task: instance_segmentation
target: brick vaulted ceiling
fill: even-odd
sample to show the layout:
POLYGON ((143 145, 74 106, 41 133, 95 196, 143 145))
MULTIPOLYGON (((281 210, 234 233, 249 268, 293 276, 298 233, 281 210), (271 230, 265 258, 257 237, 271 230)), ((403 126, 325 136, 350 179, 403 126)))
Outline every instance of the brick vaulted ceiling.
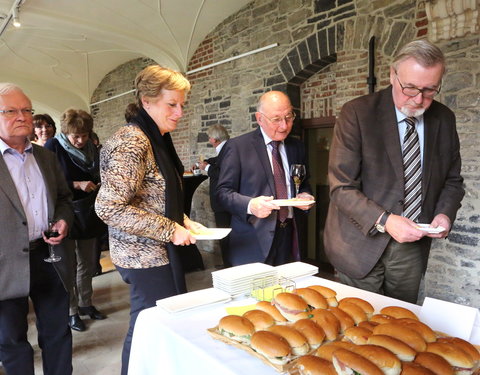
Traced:
POLYGON ((92 92, 107 73, 121 64, 138 57, 147 57, 172 68, 185 71, 190 58, 201 41, 222 21, 250 2, 249 0, 0 0, 0 23, 5 22, 15 5, 21 3, 19 14, 22 27, 14 28, 10 20, 0 37, 0 82, 16 82, 26 91, 39 111, 54 112, 62 111, 68 107, 88 108, 92 92))

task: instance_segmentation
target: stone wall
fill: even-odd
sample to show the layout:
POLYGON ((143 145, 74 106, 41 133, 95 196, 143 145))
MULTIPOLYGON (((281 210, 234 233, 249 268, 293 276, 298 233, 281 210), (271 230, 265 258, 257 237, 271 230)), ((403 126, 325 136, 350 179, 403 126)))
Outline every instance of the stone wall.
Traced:
MULTIPOLYGON (((223 123, 233 137, 252 130, 256 125, 254 120, 255 104, 261 94, 274 88, 287 91, 300 118, 335 116, 346 101, 368 92, 368 47, 371 36, 375 37, 375 75, 377 79, 376 91, 388 85, 388 68, 393 56, 403 44, 417 37, 428 36, 428 23, 423 0, 255 0, 223 22, 209 34, 192 58, 189 70, 251 51, 277 42, 277 47, 188 75, 193 84, 184 118, 173 136, 178 152, 185 165, 189 166, 201 156, 210 157, 215 153, 207 141, 206 130, 212 123, 223 123)), ((467 193, 449 240, 434 241, 425 283, 425 295, 480 307, 480 252, 478 242, 480 238, 479 161, 478 145, 480 57, 479 34, 469 34, 459 39, 442 40, 437 43, 446 52, 448 67, 439 99, 456 111, 463 158, 463 172, 467 193)), ((98 88, 92 101, 104 98, 117 82, 113 77, 125 75, 124 85, 130 87, 134 76, 143 63, 137 60, 118 68, 108 75, 98 88)), ((96 123, 101 129, 100 134, 106 136, 116 127, 122 104, 105 104, 95 106, 96 123)), ((197 196, 203 209, 195 213, 197 221, 209 220, 203 202, 209 198, 204 188, 197 196)), ((293 132, 300 134, 297 121, 293 132)))

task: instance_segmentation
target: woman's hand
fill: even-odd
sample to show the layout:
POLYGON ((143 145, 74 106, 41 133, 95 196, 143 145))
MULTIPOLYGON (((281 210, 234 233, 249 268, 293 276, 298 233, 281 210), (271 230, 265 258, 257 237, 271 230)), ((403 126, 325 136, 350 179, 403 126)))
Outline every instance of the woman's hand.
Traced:
POLYGON ((203 225, 195 221, 191 220, 188 218, 187 217, 184 221, 185 228, 194 233, 200 233, 201 231, 205 231, 207 228, 203 225))
POLYGON ((97 189, 99 185, 96 184, 91 181, 73 181, 73 187, 78 190, 81 190, 85 192, 89 193, 97 189))
POLYGON ((188 245, 196 243, 196 239, 191 235, 190 231, 185 228, 177 223, 175 223, 175 230, 172 236, 171 240, 174 245, 182 245, 180 246, 188 245))

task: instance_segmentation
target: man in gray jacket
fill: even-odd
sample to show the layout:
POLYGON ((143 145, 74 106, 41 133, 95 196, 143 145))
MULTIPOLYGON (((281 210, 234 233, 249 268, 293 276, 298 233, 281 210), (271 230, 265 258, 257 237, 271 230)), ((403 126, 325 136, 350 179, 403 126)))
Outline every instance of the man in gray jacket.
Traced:
POLYGON ((27 340, 29 297, 32 301, 36 315, 39 345, 42 350, 44 375, 67 375, 72 373, 72 338, 68 323, 69 300, 66 286, 60 276, 64 266, 63 259, 55 263, 43 261, 49 256, 48 244, 57 246, 67 234, 69 225, 74 220, 71 205, 71 194, 54 154, 39 146, 30 143, 29 137, 33 130, 32 118, 33 112, 31 102, 19 87, 9 83, 0 83, 0 289, 0 356, 7 375, 34 375, 33 349, 27 340), (59 236, 47 238, 44 233, 50 222, 55 222, 54 229, 59 236))

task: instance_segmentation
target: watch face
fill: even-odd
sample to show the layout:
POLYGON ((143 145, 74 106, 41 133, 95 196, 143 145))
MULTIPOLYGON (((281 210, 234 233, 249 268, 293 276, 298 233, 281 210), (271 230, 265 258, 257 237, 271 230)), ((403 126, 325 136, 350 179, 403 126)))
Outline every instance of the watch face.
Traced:
POLYGON ((375 226, 378 232, 383 233, 385 233, 385 227, 383 225, 377 224, 375 226))

